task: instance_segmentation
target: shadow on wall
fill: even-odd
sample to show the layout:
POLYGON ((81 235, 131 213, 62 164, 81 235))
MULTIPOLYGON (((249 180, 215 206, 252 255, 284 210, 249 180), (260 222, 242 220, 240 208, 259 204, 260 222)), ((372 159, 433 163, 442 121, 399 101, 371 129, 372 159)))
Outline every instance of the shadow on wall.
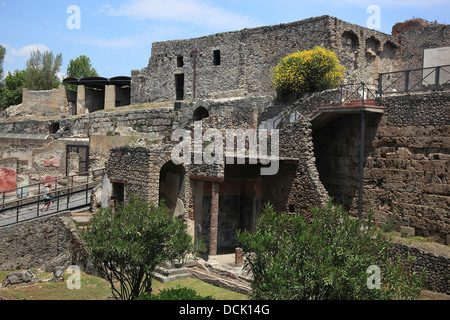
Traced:
MULTIPOLYGON (((337 204, 343 205, 344 209, 349 211, 356 210, 358 198, 359 172, 361 133, 361 116, 358 114, 340 115, 334 120, 325 126, 313 131, 314 152, 316 159, 316 166, 319 173, 320 180, 330 195, 337 204)), ((365 149, 364 162, 369 154, 371 154, 373 150, 372 142, 375 136, 381 116, 378 114, 366 114, 365 149)))

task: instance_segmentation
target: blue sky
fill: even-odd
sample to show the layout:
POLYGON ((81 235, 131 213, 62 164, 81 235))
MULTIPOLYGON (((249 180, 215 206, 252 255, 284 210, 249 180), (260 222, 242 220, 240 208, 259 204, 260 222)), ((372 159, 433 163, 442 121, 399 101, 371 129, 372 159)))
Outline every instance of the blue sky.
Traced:
POLYGON ((178 39, 187 39, 227 31, 296 21, 311 17, 327 14, 349 22, 365 26, 373 11, 367 12, 369 6, 376 5, 380 10, 380 31, 390 34, 393 24, 417 17, 446 24, 450 24, 450 0, 314 0, 223 0, 219 1, 205 0, 104 0, 97 1, 53 0, 34 1, 13 0, 0 0, 0 43, 7 48, 4 68, 6 72, 24 68, 32 50, 51 51, 55 54, 62 53, 63 58, 62 75, 66 72, 69 61, 81 55, 87 55, 100 75, 106 77, 130 75, 132 69, 141 69, 147 66, 151 51, 151 42, 178 39), (72 5, 76 5, 80 10, 79 28, 69 29, 67 21, 74 22, 74 12, 67 9, 72 5))

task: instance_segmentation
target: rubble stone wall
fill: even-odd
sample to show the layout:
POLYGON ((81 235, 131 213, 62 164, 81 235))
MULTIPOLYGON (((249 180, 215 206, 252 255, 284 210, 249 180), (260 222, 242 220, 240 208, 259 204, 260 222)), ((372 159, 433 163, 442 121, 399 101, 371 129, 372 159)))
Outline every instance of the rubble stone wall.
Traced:
MULTIPOLYGON (((449 179, 450 157, 450 127, 449 110, 450 94, 445 91, 427 94, 405 95, 383 98, 383 105, 386 109, 383 115, 366 114, 365 155, 363 197, 363 214, 367 213, 370 208, 374 211, 376 221, 382 225, 393 219, 398 230, 401 226, 413 228, 416 235, 430 237, 437 242, 448 244, 450 231, 450 222, 448 214, 450 210, 450 188, 449 179)), ((344 205, 344 207, 356 216, 358 201, 360 131, 360 115, 342 115, 331 123, 313 133, 316 157, 316 164, 325 187, 336 202, 344 205)))
POLYGON ((70 215, 70 213, 64 213, 36 219, 30 222, 23 222, 12 226, 2 227, 0 234, 0 270, 14 270, 43 267, 50 264, 54 261, 62 258, 69 253, 70 245, 70 238, 67 233, 65 225, 60 217, 70 215))
POLYGON ((447 255, 443 255, 430 252, 424 250, 413 246, 397 242, 394 245, 394 253, 404 258, 406 258, 409 254, 415 258, 415 262, 412 267, 412 271, 419 273, 424 269, 426 270, 427 274, 425 283, 425 287, 430 290, 450 295, 450 280, 448 277, 448 270, 450 270, 450 257, 447 255))
POLYGON ((328 16, 321 16, 290 23, 216 34, 193 39, 156 42, 152 44, 152 53, 147 67, 140 70, 132 70, 131 104, 162 100, 176 100, 176 86, 175 75, 184 75, 184 99, 201 98, 218 98, 260 95, 276 95, 271 79, 272 69, 277 65, 281 58, 298 51, 310 50, 317 45, 335 51, 346 70, 346 80, 373 83, 377 72, 392 71, 398 67, 392 61, 396 59, 397 46, 395 37, 328 16), (220 50, 220 65, 215 64, 213 54, 220 50), (182 66, 178 63, 182 57, 182 66))

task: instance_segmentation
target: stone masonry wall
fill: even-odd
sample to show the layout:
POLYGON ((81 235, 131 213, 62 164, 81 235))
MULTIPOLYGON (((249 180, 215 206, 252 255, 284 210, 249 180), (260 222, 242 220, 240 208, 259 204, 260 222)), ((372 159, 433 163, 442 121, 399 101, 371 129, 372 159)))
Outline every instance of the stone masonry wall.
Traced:
POLYGON ((450 29, 448 25, 432 24, 430 26, 423 28, 405 31, 402 32, 397 35, 400 46, 399 58, 404 62, 403 69, 408 69, 423 68, 424 49, 446 47, 450 47, 450 29))
POLYGON ((0 270, 14 270, 25 269, 50 265, 54 262, 58 262, 58 260, 65 260, 64 256, 68 253, 70 246, 70 240, 61 217, 71 213, 66 213, 36 219, 31 222, 25 222, 10 226, 1 228, 0 237, 0 270))
POLYGON ((450 210, 450 185, 449 181, 450 153, 450 92, 441 92, 425 94, 398 96, 383 100, 386 111, 381 120, 375 137, 373 141, 373 153, 369 155, 366 161, 364 176, 367 202, 366 207, 371 207, 396 220, 398 225, 414 228, 417 235, 432 237, 434 241, 450 244, 450 220, 448 214, 450 210))
POLYGON ((171 108, 156 108, 154 109, 148 109, 113 112, 97 112, 73 118, 63 118, 48 120, 30 120, 10 122, 0 122, 0 132, 5 133, 49 134, 51 125, 56 123, 59 124, 59 131, 55 133, 55 138, 78 136, 99 135, 110 135, 121 134, 130 135, 132 132, 152 135, 156 138, 162 138, 173 125, 178 125, 180 113, 171 108))
MULTIPOLYGON (((363 195, 363 214, 367 213, 369 209, 373 209, 376 222, 383 224, 392 220, 398 229, 402 227, 412 228, 416 235, 430 237, 433 241, 449 244, 450 224, 448 213, 450 209, 450 187, 449 182, 450 154, 450 126, 449 111, 450 94, 445 91, 425 94, 403 95, 384 98, 382 104, 386 108, 383 115, 366 114, 365 157, 363 195)), ((313 132, 316 158, 316 163, 322 182, 336 202, 343 206, 356 216, 358 201, 360 131, 360 115, 342 115, 326 126, 313 132)))
POLYGON ((397 47, 395 37, 359 26, 328 16, 321 16, 290 23, 216 34, 188 40, 177 40, 153 43, 151 56, 147 67, 139 71, 132 70, 131 104, 162 100, 175 100, 176 96, 175 75, 184 74, 184 99, 193 99, 195 90, 195 98, 219 98, 252 95, 276 95, 271 79, 271 72, 281 58, 297 51, 310 50, 315 46, 321 46, 336 52, 341 62, 347 69, 346 80, 353 81, 364 80, 368 83, 373 83, 376 73, 383 71, 393 71, 396 67, 391 60, 395 59, 397 47), (214 65, 214 53, 220 49, 220 65, 214 65), (181 67, 179 63, 180 58, 183 62, 181 67))
POLYGON ((424 269, 427 271, 427 277, 425 283, 426 288, 433 291, 443 293, 449 295, 450 293, 450 280, 449 276, 450 264, 450 257, 447 255, 436 254, 413 246, 397 242, 394 245, 394 253, 404 258, 406 258, 409 254, 415 258, 415 262, 412 267, 412 271, 419 273, 424 269))
POLYGON ((149 190, 149 182, 150 178, 149 174, 150 162, 150 154, 151 150, 143 147, 139 148, 131 148, 124 146, 111 149, 111 155, 108 160, 106 169, 110 180, 112 182, 124 183, 124 187, 125 199, 128 199, 129 195, 134 194, 138 195, 143 201, 149 201, 149 193, 153 190, 149 190))
POLYGON ((313 143, 312 138, 312 133, 309 121, 302 117, 300 119, 292 123, 287 124, 280 130, 279 134, 280 140, 279 144, 280 152, 280 157, 298 158, 299 160, 296 170, 295 177, 292 182, 292 186, 285 186, 289 192, 288 201, 286 211, 300 213, 310 215, 310 208, 326 205, 328 198, 328 194, 319 178, 319 174, 316 168, 313 143))

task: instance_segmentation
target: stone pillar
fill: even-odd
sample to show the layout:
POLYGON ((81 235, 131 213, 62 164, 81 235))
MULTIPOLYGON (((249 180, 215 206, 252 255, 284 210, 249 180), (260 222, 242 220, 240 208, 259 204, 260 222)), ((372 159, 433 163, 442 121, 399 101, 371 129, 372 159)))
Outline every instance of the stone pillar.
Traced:
POLYGON ((69 106, 67 97, 66 88, 64 85, 59 85, 58 88, 55 93, 56 93, 54 100, 55 101, 56 101, 58 106, 61 113, 65 114, 69 114, 69 106))
POLYGON ((235 248, 235 267, 243 267, 244 263, 244 254, 243 249, 238 247, 239 248, 235 248))
POLYGON ((210 228, 210 235, 209 252, 208 261, 215 261, 217 253, 218 224, 219 202, 219 182, 212 182, 211 201, 211 205, 210 228))
POLYGON ((23 107, 28 107, 28 90, 27 88, 23 88, 22 91, 22 103, 23 107))
POLYGON ((110 110, 115 108, 116 96, 116 86, 114 85, 106 85, 105 88, 105 94, 104 109, 106 110, 110 110))
POLYGON ((86 113, 85 110, 86 105, 85 100, 85 86, 83 85, 78 85, 77 88, 77 115, 82 115, 86 113))

